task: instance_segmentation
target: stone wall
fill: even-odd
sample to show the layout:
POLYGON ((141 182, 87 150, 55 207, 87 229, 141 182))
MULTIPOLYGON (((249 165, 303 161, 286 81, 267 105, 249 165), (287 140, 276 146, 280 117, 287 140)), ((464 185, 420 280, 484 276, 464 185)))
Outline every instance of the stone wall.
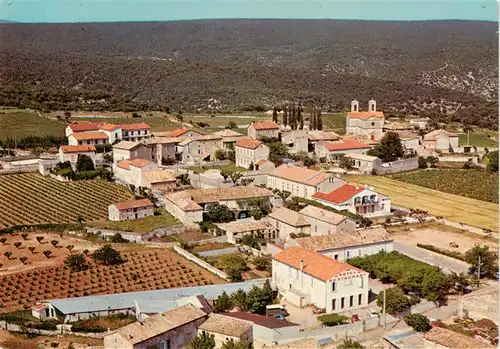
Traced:
POLYGON ((158 237, 181 234, 185 231, 185 226, 181 225, 174 226, 155 229, 149 232, 140 233, 114 230, 86 227, 87 233, 98 234, 102 238, 110 237, 118 233, 124 238, 132 242, 139 243, 143 243, 155 236, 158 237))
POLYGON ((208 263, 204 261, 178 246, 174 246, 173 248, 174 250, 185 258, 192 261, 197 264, 203 268, 224 279, 228 281, 229 281, 229 279, 228 275, 224 272, 216 268, 208 263))
POLYGON ((382 163, 382 165, 374 168, 378 175, 390 174, 418 169, 418 157, 414 157, 410 158, 398 160, 392 162, 382 163))

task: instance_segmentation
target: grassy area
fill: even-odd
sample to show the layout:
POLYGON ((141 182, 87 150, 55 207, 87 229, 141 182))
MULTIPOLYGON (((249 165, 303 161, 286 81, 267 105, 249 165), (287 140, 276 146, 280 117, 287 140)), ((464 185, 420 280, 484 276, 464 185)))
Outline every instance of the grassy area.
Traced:
MULTIPOLYGON (((490 138, 488 138, 488 135, 484 133, 480 132, 471 132, 469 136, 469 145, 473 146, 482 147, 494 148, 498 148, 498 142, 490 138)), ((463 146, 467 145, 467 135, 465 134, 460 134, 459 137, 459 146, 463 146)))
POLYGON ((208 243, 210 244, 196 245, 192 248, 193 253, 194 252, 201 252, 214 250, 228 248, 233 247, 235 246, 229 243, 208 243))
POLYGON ((346 113, 336 113, 332 114, 322 114, 323 122, 323 128, 326 129, 331 129, 335 131, 336 133, 341 134, 345 134, 346 122, 346 113))
POLYGON ((155 229, 165 227, 172 226, 180 224, 178 220, 167 212, 162 212, 161 215, 147 217, 142 219, 121 221, 114 221, 94 222, 89 224, 89 226, 102 229, 120 230, 124 231, 135 232, 148 232, 155 229))
POLYGON ((448 170, 430 169, 406 173, 394 174, 391 178, 404 182, 421 186, 437 190, 448 193, 485 201, 498 203, 499 180, 497 174, 489 173, 482 170, 464 170, 460 169, 454 170, 448 170))
POLYGON ((19 111, 0 109, 0 125, 2 126, 0 129, 0 140, 6 139, 8 137, 14 137, 21 138, 31 135, 46 136, 44 135, 64 136, 64 130, 67 124, 63 121, 52 120, 41 117, 35 113, 24 111, 19 111))
POLYGON ((377 176, 346 176, 345 179, 354 183, 373 185, 376 190, 391 197, 393 204, 408 208, 421 209, 427 210, 431 214, 445 218, 454 221, 463 223, 482 228, 487 228, 498 232, 498 204, 481 201, 441 192, 415 185, 401 182, 387 177, 377 176))
POLYGON ((233 163, 229 165, 218 166, 206 167, 197 167, 199 166, 191 167, 187 168, 187 170, 192 171, 195 173, 202 173, 206 171, 206 170, 210 170, 214 169, 223 171, 232 172, 244 172, 248 170, 242 167, 238 167, 233 163))

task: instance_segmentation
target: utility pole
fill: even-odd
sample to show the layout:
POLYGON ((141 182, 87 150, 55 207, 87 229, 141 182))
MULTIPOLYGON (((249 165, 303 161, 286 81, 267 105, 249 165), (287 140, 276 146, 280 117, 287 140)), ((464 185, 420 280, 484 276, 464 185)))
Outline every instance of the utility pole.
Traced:
POLYGON ((479 255, 478 258, 478 270, 477 268, 478 276, 478 289, 480 286, 480 279, 481 275, 480 277, 481 269, 481 255, 479 255))

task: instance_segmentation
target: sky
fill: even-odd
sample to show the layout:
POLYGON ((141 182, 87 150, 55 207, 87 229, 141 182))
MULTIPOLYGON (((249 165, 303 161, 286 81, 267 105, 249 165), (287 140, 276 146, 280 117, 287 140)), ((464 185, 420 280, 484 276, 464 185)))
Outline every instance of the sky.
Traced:
POLYGON ((162 21, 204 19, 251 18, 331 19, 386 20, 428 20, 445 19, 498 21, 498 2, 493 0, 470 0, 466 1, 450 0, 431 1, 427 0, 392 0, 388 1, 362 0, 308 0, 224 0, 220 1, 206 0, 51 0, 0 0, 0 19, 19 22, 108 22, 131 21, 162 21))

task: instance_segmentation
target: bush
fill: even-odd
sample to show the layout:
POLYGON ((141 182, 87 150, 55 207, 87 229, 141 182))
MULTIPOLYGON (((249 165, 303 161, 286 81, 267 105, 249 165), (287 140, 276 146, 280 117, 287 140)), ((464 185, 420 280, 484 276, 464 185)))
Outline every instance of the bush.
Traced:
POLYGON ((335 326, 343 324, 345 324, 348 322, 349 318, 345 316, 337 314, 325 314, 327 315, 322 315, 317 318, 319 321, 323 323, 323 325, 328 327, 335 326))
POLYGON ((404 317, 404 321, 408 326, 412 327, 415 331, 420 332, 425 332, 430 331, 431 327, 429 319, 425 316, 421 314, 416 313, 414 314, 410 314, 404 317))
POLYGON ((453 258, 463 261, 465 261, 465 257, 462 253, 455 251, 450 251, 442 249, 439 248, 432 245, 420 244, 418 242, 417 246, 424 249, 437 253, 453 258))
POLYGON ((57 330, 57 326, 55 323, 47 322, 40 322, 42 323, 38 323, 28 324, 27 328, 32 328, 42 330, 53 331, 57 330))
POLYGON ((111 237, 109 238, 110 242, 117 243, 127 243, 130 241, 127 239, 123 238, 121 234, 120 233, 116 233, 111 237))
MULTIPOLYGON (((386 312, 393 315, 407 310, 410 306, 410 300, 399 287, 393 287, 386 290, 386 312)), ((382 308, 383 306, 383 292, 380 292, 377 296, 377 305, 382 308)))
POLYGON ((78 323, 74 323, 71 327, 71 331, 74 332, 93 333, 99 333, 106 332, 105 328, 101 326, 89 326, 87 325, 83 322, 76 322, 78 323))

